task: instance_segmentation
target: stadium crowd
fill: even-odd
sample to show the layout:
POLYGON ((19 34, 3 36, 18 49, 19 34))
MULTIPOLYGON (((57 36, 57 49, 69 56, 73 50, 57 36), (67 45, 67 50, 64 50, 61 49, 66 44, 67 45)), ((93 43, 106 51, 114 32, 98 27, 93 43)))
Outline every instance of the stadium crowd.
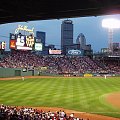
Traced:
POLYGON ((69 115, 65 114, 67 113, 63 111, 62 110, 54 112, 48 111, 49 112, 44 112, 46 111, 31 108, 23 107, 20 108, 15 106, 14 107, 10 106, 8 106, 1 104, 0 107, 0 120, 88 120, 90 119, 85 119, 76 117, 75 118, 74 113, 72 113, 69 115))
POLYGON ((120 67, 115 61, 114 63, 112 62, 113 61, 104 63, 101 61, 97 61, 93 60, 88 57, 84 56, 85 57, 77 56, 40 56, 35 54, 28 51, 14 51, 6 57, 0 61, 0 67, 7 68, 24 68, 33 69, 43 67, 47 67, 48 69, 48 71, 47 72, 55 74, 69 73, 76 74, 87 73, 85 72, 92 73, 98 73, 102 72, 115 73, 120 73, 120 67), (100 65, 103 64, 105 65, 100 65))
POLYGON ((120 74, 120 62, 118 60, 118 62, 111 60, 113 61, 109 60, 105 60, 107 61, 104 61, 104 63, 106 67, 106 68, 108 71, 109 72, 113 73, 120 74))

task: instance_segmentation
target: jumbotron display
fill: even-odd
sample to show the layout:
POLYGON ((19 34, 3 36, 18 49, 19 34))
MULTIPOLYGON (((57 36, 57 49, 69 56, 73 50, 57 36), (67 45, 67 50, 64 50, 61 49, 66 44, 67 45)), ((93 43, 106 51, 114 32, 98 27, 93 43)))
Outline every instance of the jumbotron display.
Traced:
POLYGON ((17 36, 16 47, 19 51, 19 49, 28 50, 32 50, 32 48, 34 44, 34 38, 31 34, 30 36, 20 35, 18 34, 17 36))
POLYGON ((30 35, 29 36, 20 34, 10 34, 10 49, 23 50, 32 50, 34 45, 34 36, 30 35))

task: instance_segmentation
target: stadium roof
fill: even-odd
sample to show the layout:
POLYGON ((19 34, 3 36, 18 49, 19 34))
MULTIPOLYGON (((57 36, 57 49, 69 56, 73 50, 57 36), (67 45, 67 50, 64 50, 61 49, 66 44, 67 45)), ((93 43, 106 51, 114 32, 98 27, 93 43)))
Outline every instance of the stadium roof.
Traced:
POLYGON ((0 24, 4 23, 17 22, 23 21, 40 20, 52 19, 69 18, 75 17, 90 16, 108 15, 111 14, 119 14, 120 12, 120 0, 79 0, 79 3, 78 0, 8 0, 0 0, 0 24))

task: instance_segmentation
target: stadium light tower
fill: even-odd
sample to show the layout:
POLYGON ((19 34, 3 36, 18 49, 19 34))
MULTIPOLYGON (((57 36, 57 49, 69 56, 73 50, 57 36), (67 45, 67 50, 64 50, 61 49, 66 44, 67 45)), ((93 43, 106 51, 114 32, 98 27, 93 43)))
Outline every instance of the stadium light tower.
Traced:
POLYGON ((115 29, 120 28, 120 20, 112 18, 110 19, 103 19, 102 22, 102 27, 109 29, 108 30, 108 45, 109 53, 113 53, 113 44, 112 46, 113 40, 113 29, 115 29))

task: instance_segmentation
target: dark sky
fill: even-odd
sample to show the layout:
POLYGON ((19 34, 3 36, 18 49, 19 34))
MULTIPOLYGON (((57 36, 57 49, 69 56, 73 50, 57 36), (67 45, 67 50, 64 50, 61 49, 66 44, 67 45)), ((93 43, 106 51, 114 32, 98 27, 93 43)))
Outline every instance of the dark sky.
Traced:
MULTIPOLYGON (((87 17, 69 18, 69 19, 73 21, 74 27, 74 44, 76 41, 76 39, 79 34, 82 33, 85 35, 86 39, 86 43, 92 45, 92 48, 94 52, 100 51, 101 47, 102 48, 108 47, 108 29, 102 27, 102 20, 105 18, 115 18, 120 19, 120 15, 111 15, 107 16, 103 16, 91 17, 87 17)), ((27 25, 29 29, 33 28, 34 26, 35 31, 42 31, 46 32, 46 45, 51 44, 55 44, 56 46, 56 48, 60 48, 61 40, 61 24, 64 19, 55 20, 57 19, 53 20, 47 20, 35 21, 23 22, 15 23, 1 24, 0 27, 0 41, 6 41, 7 43, 7 51, 9 47, 9 33, 14 33, 18 25, 27 25)), ((120 42, 120 29, 115 29, 114 31, 113 38, 113 42, 120 42)))

